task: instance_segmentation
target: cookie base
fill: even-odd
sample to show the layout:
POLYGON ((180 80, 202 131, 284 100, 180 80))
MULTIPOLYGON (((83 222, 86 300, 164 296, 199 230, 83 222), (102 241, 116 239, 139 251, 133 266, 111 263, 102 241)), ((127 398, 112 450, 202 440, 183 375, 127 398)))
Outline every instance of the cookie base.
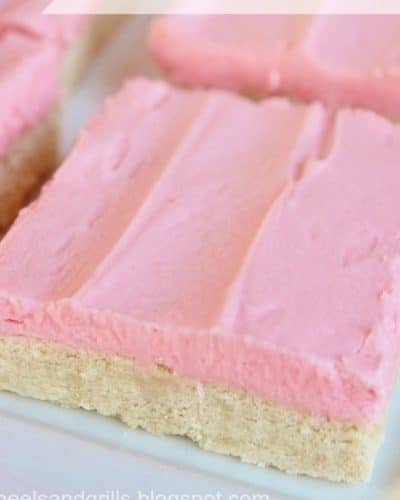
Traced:
POLYGON ((38 188, 46 177, 58 166, 58 148, 60 125, 60 114, 58 109, 52 111, 48 116, 27 132, 12 145, 5 157, 0 159, 0 235, 8 228, 17 215, 20 208, 38 188))
POLYGON ((338 481, 353 482, 367 480, 370 475, 376 451, 382 439, 383 431, 380 425, 367 428, 348 423, 330 421, 324 418, 308 415, 270 403, 246 392, 197 381, 177 375, 163 366, 143 366, 134 360, 112 355, 72 349, 53 343, 19 337, 0 337, 0 389, 14 392, 24 396, 51 401, 67 407, 77 407, 96 411, 103 415, 116 417, 132 428, 140 428, 155 434, 186 436, 205 449, 241 458, 245 462, 266 466, 270 465, 292 474, 303 474, 338 481))

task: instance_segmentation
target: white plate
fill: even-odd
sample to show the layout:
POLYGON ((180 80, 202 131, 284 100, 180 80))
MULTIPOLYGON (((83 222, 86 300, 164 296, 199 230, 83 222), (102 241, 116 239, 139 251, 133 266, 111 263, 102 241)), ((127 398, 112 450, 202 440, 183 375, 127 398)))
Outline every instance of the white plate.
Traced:
MULTIPOLYGON (((217 475, 232 481, 240 481, 271 493, 275 493, 293 498, 301 498, 311 500, 364 499, 378 500, 387 498, 400 499, 400 434, 397 429, 400 418, 400 388, 399 386, 391 410, 386 435, 386 440, 379 453, 372 481, 368 485, 355 486, 341 485, 300 477, 292 477, 271 469, 263 469, 241 463, 237 460, 205 452, 198 449, 188 441, 183 439, 155 437, 139 431, 133 431, 118 422, 91 413, 78 410, 67 410, 41 402, 22 399, 14 395, 0 394, 0 411, 4 414, 25 420, 36 422, 90 439, 96 442, 127 450, 133 453, 140 453, 191 469, 199 470, 213 476, 217 475)), ((125 77, 140 74, 157 76, 157 70, 151 63, 144 50, 144 36, 149 19, 143 15, 143 18, 130 21, 121 31, 115 41, 96 63, 89 77, 73 100, 66 113, 65 125, 64 150, 67 151, 74 139, 76 133, 91 113, 99 107, 105 96, 111 94, 118 88, 125 77)))

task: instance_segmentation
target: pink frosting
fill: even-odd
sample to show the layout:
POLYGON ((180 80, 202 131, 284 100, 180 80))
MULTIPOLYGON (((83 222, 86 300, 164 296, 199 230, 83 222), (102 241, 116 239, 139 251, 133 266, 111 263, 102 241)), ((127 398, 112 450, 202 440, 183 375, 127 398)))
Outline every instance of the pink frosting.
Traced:
POLYGON ((400 15, 383 16, 329 15, 311 16, 235 15, 179 15, 160 18, 153 23, 149 42, 151 51, 157 60, 176 80, 197 86, 213 86, 258 94, 262 96, 273 94, 291 96, 307 100, 320 100, 334 107, 347 105, 368 108, 400 119, 400 15))
POLYGON ((18 29, 29 32, 33 35, 56 41, 63 47, 67 47, 74 42, 82 30, 85 29, 90 21, 90 15, 44 15, 40 13, 48 6, 51 0, 7 0, 0 5, 0 25, 3 30, 9 28, 18 29))
POLYGON ((25 209, 0 246, 0 331, 137 358, 141 363, 167 365, 179 374, 247 390, 276 403, 336 419, 367 423, 381 419, 391 392, 399 350, 398 305, 400 297, 400 215, 398 198, 400 145, 400 128, 367 112, 341 111, 334 124, 319 106, 304 106, 277 99, 257 104, 224 92, 179 91, 159 82, 139 80, 129 82, 90 123, 67 160, 34 204, 25 209))
POLYGON ((60 63, 60 55, 57 49, 50 46, 44 45, 21 33, 13 31, 8 31, 0 35, 0 99, 1 103, 0 130, 0 158, 6 154, 8 149, 24 132, 37 124, 40 120, 46 116, 59 96, 58 68, 60 63), (33 82, 38 82, 37 86, 33 82))

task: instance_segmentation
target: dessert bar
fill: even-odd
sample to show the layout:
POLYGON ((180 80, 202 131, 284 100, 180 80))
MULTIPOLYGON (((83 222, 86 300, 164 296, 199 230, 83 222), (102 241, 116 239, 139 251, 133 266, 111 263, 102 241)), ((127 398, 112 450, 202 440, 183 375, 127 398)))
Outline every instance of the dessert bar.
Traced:
POLYGON ((399 358, 400 220, 398 189, 400 173, 400 128, 369 112, 342 110, 333 121, 319 105, 303 105, 280 99, 254 102, 224 91, 179 91, 164 83, 139 79, 128 82, 88 124, 68 158, 34 203, 24 209, 0 245, 0 388, 64 405, 95 410, 151 432, 187 436, 206 449, 238 457, 247 462, 339 481, 368 480, 380 442, 399 358))
POLYGON ((160 64, 175 81, 193 86, 217 87, 243 92, 254 96, 281 95, 308 101, 320 101, 331 107, 350 106, 370 109, 396 119, 400 119, 400 15, 323 15, 180 15, 161 17, 154 21, 149 38, 151 52, 160 64))
POLYGON ((0 121, 0 234, 8 227, 16 215, 20 207, 41 182, 57 165, 58 155, 59 105, 61 95, 57 68, 60 63, 60 51, 49 45, 45 45, 18 31, 8 30, 0 34, 0 97, 2 101, 0 121))

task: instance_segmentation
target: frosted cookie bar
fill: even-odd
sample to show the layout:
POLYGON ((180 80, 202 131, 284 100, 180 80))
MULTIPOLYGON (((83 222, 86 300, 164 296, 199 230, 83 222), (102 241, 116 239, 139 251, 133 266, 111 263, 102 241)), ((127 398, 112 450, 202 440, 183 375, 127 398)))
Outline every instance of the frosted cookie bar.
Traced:
POLYGON ((24 395, 93 410, 155 433, 187 436, 204 448, 234 456, 259 465, 272 465, 282 470, 341 481, 368 480, 380 441, 399 357, 398 297, 399 291, 400 214, 398 196, 400 144, 400 128, 368 112, 341 111, 333 125, 321 107, 274 100, 256 103, 221 91, 180 91, 158 82, 136 80, 128 83, 85 128, 73 151, 37 200, 22 212, 0 246, 0 388, 24 395))
POLYGON ((50 46, 45 46, 30 37, 18 32, 8 30, 0 34, 0 97, 1 101, 0 130, 0 234, 7 228, 28 196, 38 187, 41 182, 57 165, 57 159, 59 120, 58 106, 60 95, 59 75, 56 68, 59 67, 60 57, 58 50, 50 46), (32 82, 40 82, 37 86, 32 82))
POLYGON ((321 15, 317 16, 275 15, 177 15, 158 18, 154 21, 149 38, 151 52, 160 64, 176 81, 193 86, 210 86, 236 90, 257 96, 280 95, 308 101, 321 101, 333 108, 344 106, 367 108, 394 118, 400 119, 400 15, 321 15))

